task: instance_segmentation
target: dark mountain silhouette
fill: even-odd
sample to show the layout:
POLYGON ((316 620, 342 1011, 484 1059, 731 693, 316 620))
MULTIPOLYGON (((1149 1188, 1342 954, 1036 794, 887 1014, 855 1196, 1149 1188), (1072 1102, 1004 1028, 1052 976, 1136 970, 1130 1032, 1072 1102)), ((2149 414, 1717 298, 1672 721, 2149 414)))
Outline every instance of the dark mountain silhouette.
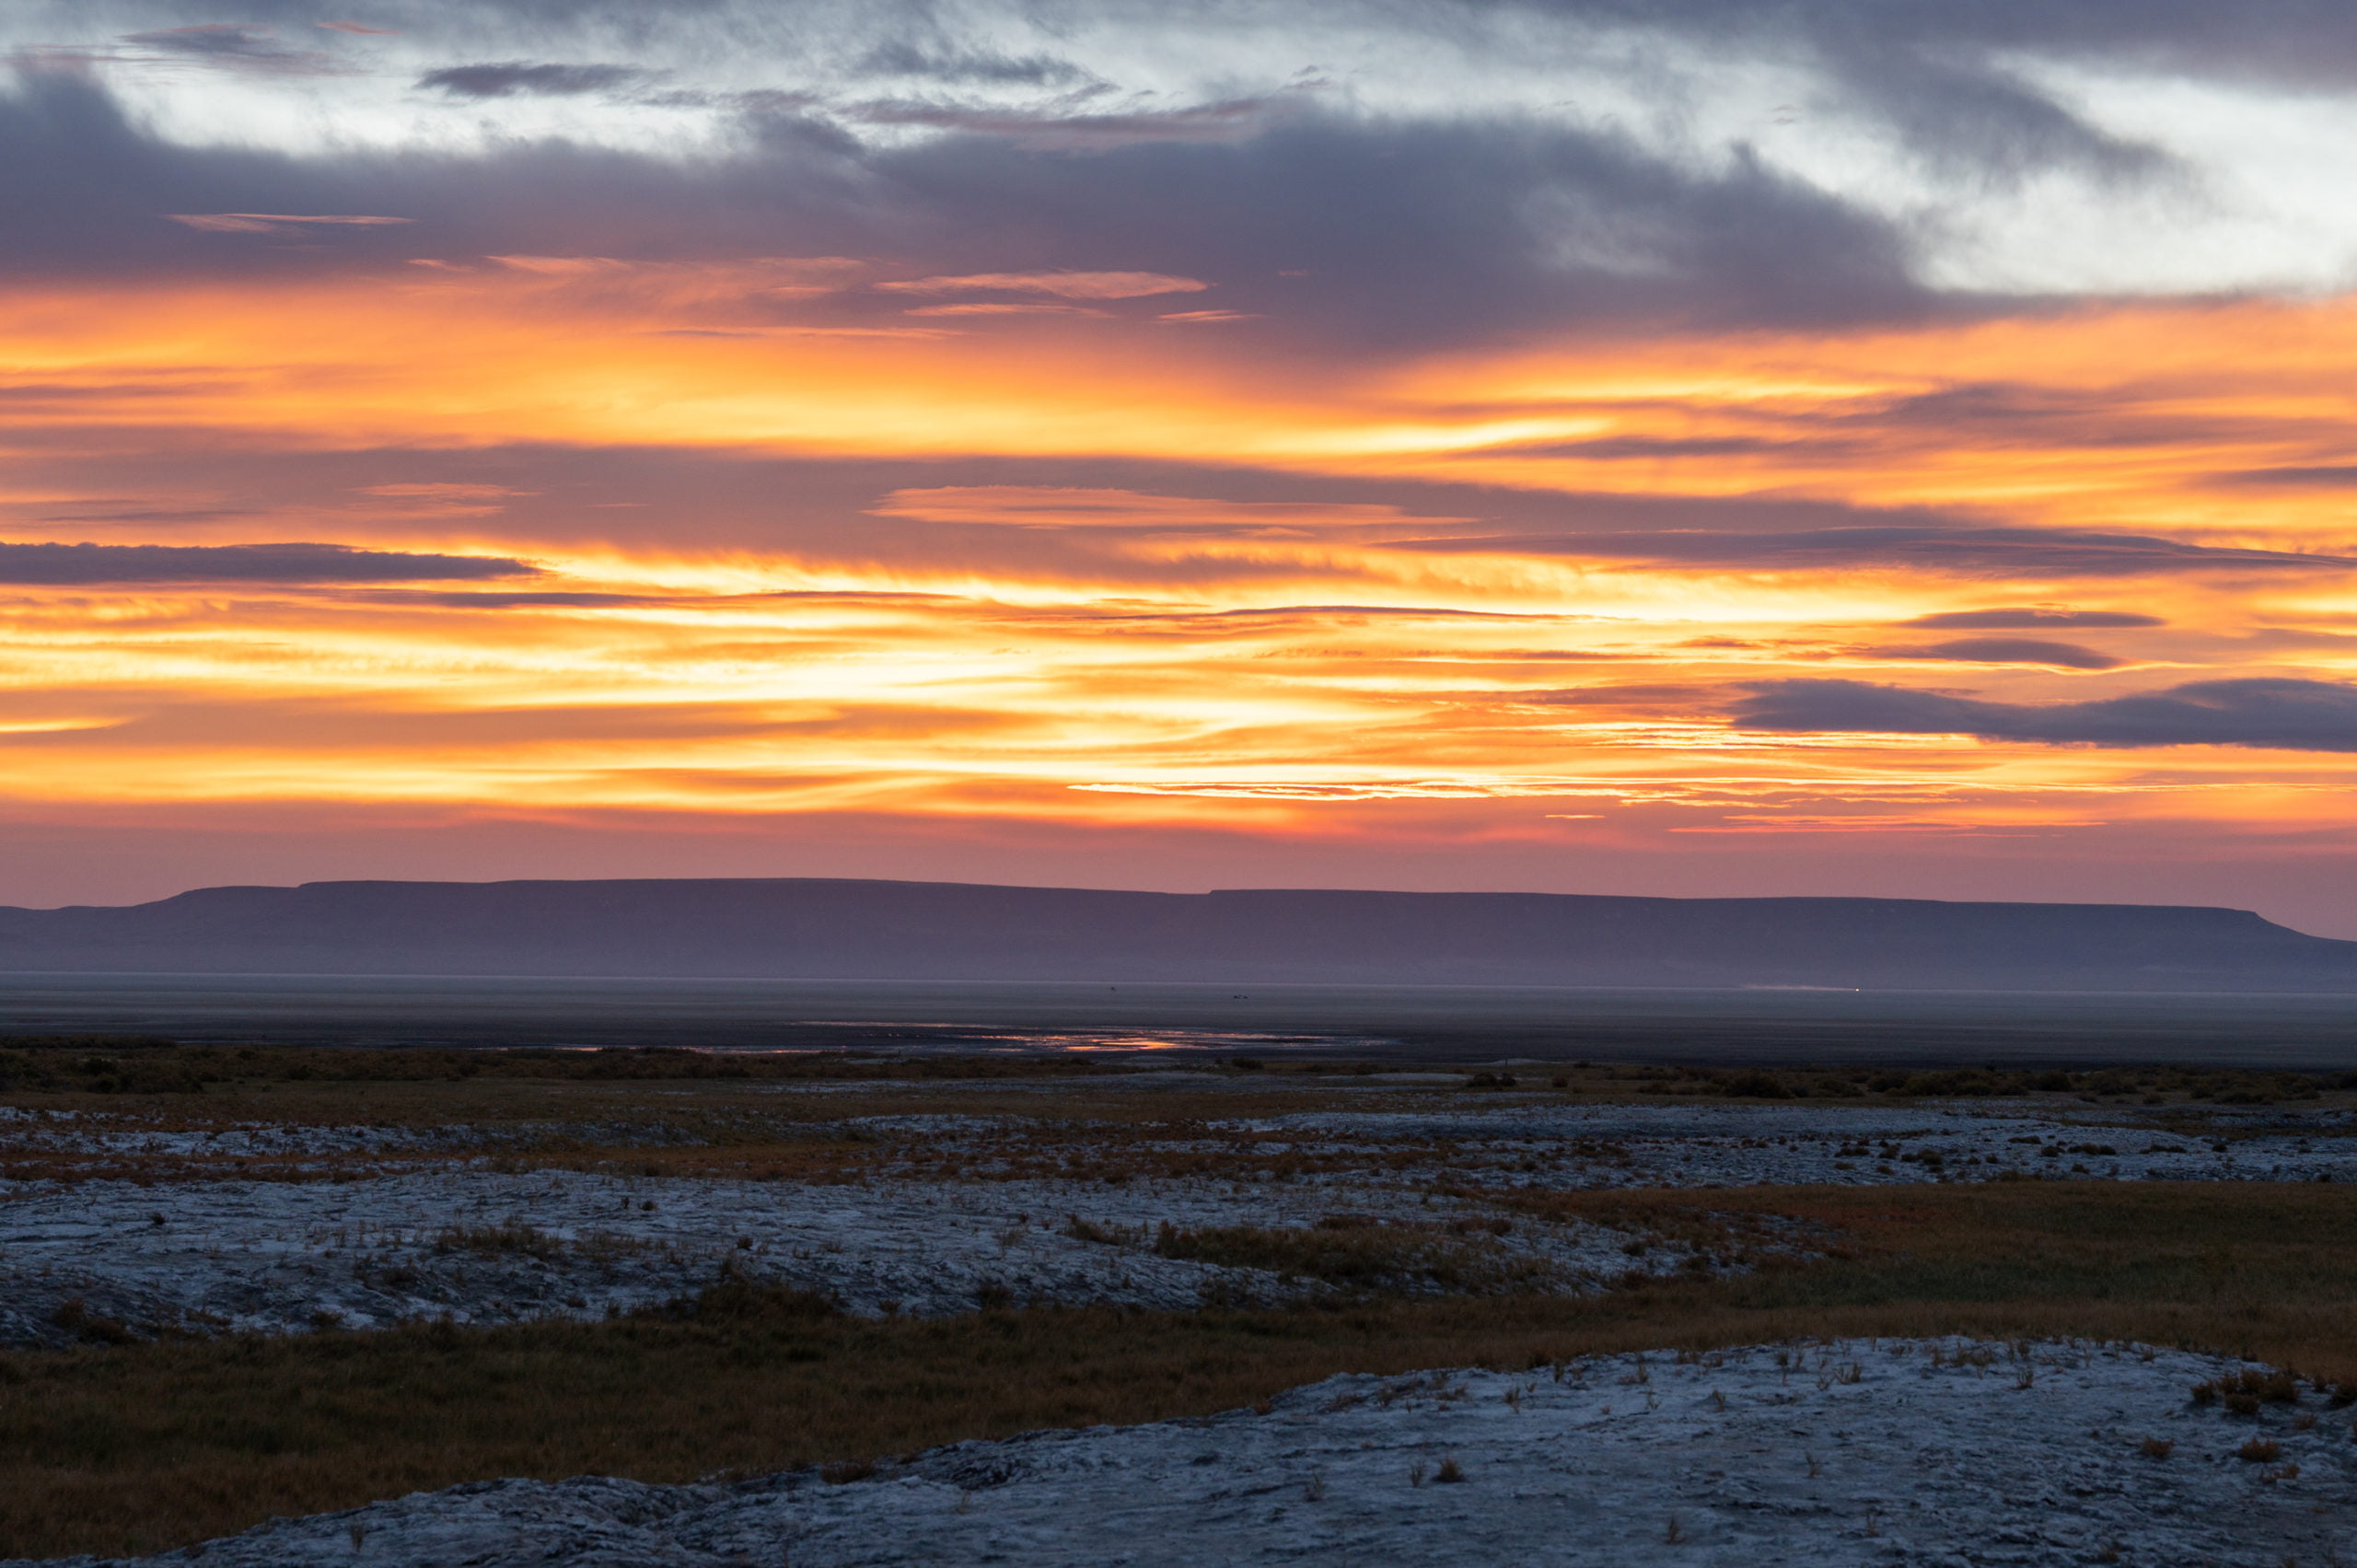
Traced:
POLYGON ((363 881, 204 889, 139 906, 0 910, 0 971, 702 977, 937 981, 1160 981, 1672 987, 1805 986, 1943 990, 2357 992, 2357 943, 2311 937, 2240 911, 2194 907, 1954 902, 1850 898, 1669 899, 1570 895, 1267 889, 1185 894, 834 879, 704 879, 455 883, 363 881))

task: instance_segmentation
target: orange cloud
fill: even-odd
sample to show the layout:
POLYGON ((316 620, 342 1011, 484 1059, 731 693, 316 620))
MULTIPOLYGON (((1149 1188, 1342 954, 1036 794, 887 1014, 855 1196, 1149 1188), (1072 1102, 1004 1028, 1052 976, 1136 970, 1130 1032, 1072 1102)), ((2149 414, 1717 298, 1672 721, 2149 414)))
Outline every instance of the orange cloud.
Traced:
MULTIPOLYGON (((1384 367, 1337 364, 1033 299, 918 307, 1004 316, 1004 331, 896 335, 841 258, 670 266, 509 256, 471 270, 273 286, 22 288, 0 295, 0 438, 17 458, 0 496, 1 543, 191 550, 307 540, 409 557, 530 563, 529 581, 387 587, 350 581, 46 582, 0 587, 12 685, 0 701, 0 797, 107 809, 256 804, 761 816, 862 813, 1061 826, 1223 826, 1318 840, 1391 811, 1481 812, 1482 831, 1674 844, 1674 834, 2104 835, 2126 823, 2264 836, 2340 832, 2347 759, 2297 748, 2086 750, 2019 736, 1742 731, 1728 721, 1741 692, 1789 679, 1926 691, 1996 713, 2038 713, 2221 679, 2357 683, 2357 529, 2348 515, 2357 304, 2151 306, 1891 333, 1565 342, 1384 367), (694 497, 613 490, 607 459, 656 450, 682 464, 881 464, 868 488, 812 500, 788 469, 725 526, 694 497), (266 506, 239 487, 271 464, 330 477, 266 506)), ((1203 286, 1148 273, 994 273, 877 285, 894 296, 995 291, 1101 302, 1203 286)))

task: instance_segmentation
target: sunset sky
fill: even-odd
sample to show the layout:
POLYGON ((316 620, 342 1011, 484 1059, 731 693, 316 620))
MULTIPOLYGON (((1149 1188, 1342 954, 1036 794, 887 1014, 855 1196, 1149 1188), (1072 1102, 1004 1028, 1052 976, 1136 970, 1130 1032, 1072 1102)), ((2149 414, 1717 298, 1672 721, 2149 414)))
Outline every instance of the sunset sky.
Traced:
POLYGON ((784 0, 254 0, 228 10, 128 0, 18 0, 0 10, 12 70, 0 111, 0 903, 127 902, 206 884, 356 877, 858 876, 1173 889, 1300 886, 2223 902, 2328 935, 2357 927, 2357 6, 2310 0, 1265 0, 1257 4, 815 4, 784 0))

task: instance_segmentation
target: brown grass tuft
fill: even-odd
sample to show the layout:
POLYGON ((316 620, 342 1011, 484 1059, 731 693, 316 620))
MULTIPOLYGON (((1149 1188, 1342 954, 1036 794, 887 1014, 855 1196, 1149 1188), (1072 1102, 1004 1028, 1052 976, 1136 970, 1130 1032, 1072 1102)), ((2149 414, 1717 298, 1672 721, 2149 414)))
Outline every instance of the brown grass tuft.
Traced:
POLYGON ((1469 1233, 1402 1225, 1361 1224, 1355 1216, 1329 1216, 1344 1223, 1306 1227, 1221 1226, 1192 1229, 1163 1225, 1155 1234, 1152 1249, 1159 1256, 1229 1267, 1268 1270, 1283 1277, 1309 1277, 1351 1291, 1482 1294, 1518 1289, 1543 1289, 1554 1283, 1554 1271, 1545 1262, 1498 1248, 1484 1238, 1492 1233, 1486 1222, 1469 1233))
POLYGON ((2297 1377, 2282 1370, 2263 1371, 2247 1369, 2194 1386, 2191 1396, 2198 1405, 2222 1401, 2228 1413, 2245 1416, 2257 1416, 2262 1402, 2296 1404, 2300 1396, 2297 1377))

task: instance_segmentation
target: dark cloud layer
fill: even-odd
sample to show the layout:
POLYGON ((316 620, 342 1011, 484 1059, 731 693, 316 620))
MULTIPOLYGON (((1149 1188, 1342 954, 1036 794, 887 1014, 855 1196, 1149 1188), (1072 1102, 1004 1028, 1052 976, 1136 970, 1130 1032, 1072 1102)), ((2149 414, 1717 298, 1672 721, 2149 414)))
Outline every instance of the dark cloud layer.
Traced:
MULTIPOLYGON (((797 84, 853 98, 869 83, 912 81, 1016 89, 1099 86, 1086 69, 1054 52, 1007 52, 1004 38, 1073 39, 1131 26, 1160 50, 1185 52, 1188 33, 1243 25, 1267 39, 1274 60, 1303 64, 1323 53, 1322 38, 1367 30, 1409 50, 1422 44, 1476 62, 1503 52, 1553 48, 1573 57, 1603 32, 1612 52, 1676 77, 1675 61, 1699 48, 1719 60, 1804 74, 1811 85, 1796 112, 1863 118, 1928 167, 1994 184, 2060 168, 2121 182, 2176 175, 2167 156, 2098 127, 2040 80, 2039 63, 2306 87, 2357 83, 2357 10, 2323 0, 2262 0, 2229 6, 2200 0, 1960 0, 1910 6, 1867 0, 1436 0, 1407 7, 1389 0, 1285 0, 1246 7, 1166 7, 1140 0, 1047 0, 993 16, 989 4, 951 12, 923 0, 861 8, 785 0, 683 0, 654 6, 629 0, 482 0, 456 11, 442 0, 381 0, 370 16, 388 30, 439 39, 499 58, 563 36, 633 43, 633 60, 775 59, 806 66, 833 43, 842 50, 837 80, 797 84)), ((317 0, 247 0, 241 23, 148 29, 154 46, 249 68, 305 52, 280 41, 344 22, 317 0)), ((1079 91, 1062 103, 1010 114, 1004 105, 900 104, 930 122, 999 137, 1087 136, 1082 119, 1133 120, 1140 134, 1166 134, 1207 109, 1176 104, 1176 115, 1111 116, 1079 91)), ((160 0, 102 0, 104 15, 159 19, 182 14, 160 0)), ((1784 248, 1772 223, 1759 237, 1766 250, 1784 248)), ((459 63, 456 73, 497 69, 459 63)))
POLYGON ((2172 161, 2154 149, 2106 134, 2014 75, 1984 59, 1873 40, 1864 32, 1826 48, 1825 55, 1861 104, 1871 109, 1925 160, 1953 171, 2015 180, 2049 168, 2076 168, 2119 180, 2165 172, 2172 161))
POLYGON ((1093 80, 1090 74, 1064 60, 1043 54, 1010 56, 987 49, 925 49, 905 41, 898 41, 875 47, 858 63, 861 70, 879 75, 925 77, 946 81, 1040 86, 1062 86, 1093 80))
POLYGON ((1749 571, 1811 571, 1873 567, 1968 576, 2039 578, 2125 576, 2205 571, 2350 569, 2357 559, 2260 550, 2201 546, 2149 537, 2059 529, 1892 526, 1826 528, 1800 532, 1741 533, 1681 530, 1446 538, 1399 541, 1392 547, 1430 552, 1555 555, 1749 571))
POLYGON ((1367 124, 1303 115, 1242 142, 1161 140, 1081 157, 1043 155, 993 137, 948 138, 877 166, 920 211, 950 222, 958 234, 1052 237, 1052 242, 1009 257, 1010 264, 1152 269, 1218 284, 1217 304, 1340 338, 1394 343, 1488 336, 1518 326, 1620 319, 1819 324, 1920 313, 1929 302, 1908 280, 1903 243, 1879 223, 1747 163, 1715 178, 1677 170, 1613 140, 1513 122, 1367 124), (1609 264, 1576 261, 1583 254, 1609 254, 1609 264))
POLYGON ((329 75, 338 68, 330 55, 320 51, 288 44, 265 27, 243 24, 207 23, 147 30, 124 34, 121 41, 141 53, 232 69, 278 74, 329 75))
MULTIPOLYGON (((2257 0, 2225 8, 2203 0, 1945 0, 1938 5, 1892 6, 1875 0, 1803 0, 1766 7, 1745 0, 1539 0, 1538 9, 1555 16, 1580 15, 1724 38, 1761 38, 1782 33, 1817 41, 1831 57, 1860 59, 1862 69, 1895 52, 1984 64, 2000 52, 2025 52, 2131 64, 2199 76, 2239 76, 2321 83, 2357 80, 2357 14, 2328 0, 2257 0)), ((1479 0, 1483 10, 1505 9, 1509 0, 1479 0)))
POLYGON ((1728 711, 1730 724, 1746 730, 1967 735, 1991 740, 2122 748, 2208 745, 2335 752, 2357 752, 2357 686, 2303 679, 2249 678, 2192 682, 2136 695, 2048 705, 1998 703, 1886 685, 1841 679, 1785 679, 1757 684, 1728 711))
POLYGON ((2245 484, 2293 487, 2357 488, 2357 464, 2329 464, 2326 465, 2292 466, 2244 470, 2224 476, 2230 482, 2245 484))
MULTIPOLYGON (((1729 53, 1784 56, 1807 51, 1862 78, 1892 73, 1894 55, 1926 60, 1961 75, 1999 71, 2004 57, 2032 54, 2150 68, 2207 77, 2254 77, 2320 84, 2357 80, 2357 13, 2330 0, 2248 0, 2230 7, 2207 0, 1941 0, 1940 4, 1896 5, 1881 0, 1422 0, 1411 8, 1385 0, 1297 0, 1231 9, 1272 32, 1292 18, 1303 29, 1388 24, 1408 33, 1479 42, 1477 29, 1501 20, 1518 25, 1506 36, 1527 41, 1534 19, 1596 23, 1629 33, 1702 40, 1729 53)), ((749 49, 773 38, 843 27, 840 7, 783 0, 470 0, 458 24, 447 0, 372 0, 365 21, 386 29, 511 38, 560 26, 659 40, 749 49)), ((1173 8, 1152 0, 1031 0, 1019 13, 1051 33, 1077 31, 1086 24, 1169 23, 1173 8)), ((876 26, 895 37, 924 40, 926 52, 957 50, 956 15, 934 4, 896 2, 870 6, 876 26)), ((241 17, 303 29, 348 17, 339 0, 244 0, 241 17)), ((185 8, 157 0, 144 6, 112 6, 110 15, 185 16, 185 8)), ((1206 25, 1217 25, 1227 7, 1199 6, 1206 25)), ((970 7, 964 14, 989 20, 986 7, 970 7)))
POLYGON ((418 78, 418 87, 437 90, 454 97, 477 99, 515 96, 575 96, 608 91, 648 79, 650 73, 632 66, 599 64, 535 64, 521 62, 503 62, 456 66, 433 71, 418 78))
MULTIPOLYGON (((1671 159, 1615 134, 1470 109, 1424 118, 1344 110, 1344 96, 1246 82, 1205 99, 1120 94, 1059 52, 1004 46, 993 36, 1078 37, 1131 20, 1163 36, 1170 17, 1142 3, 1028 7, 1007 23, 913 3, 850 15, 817 6, 709 0, 653 7, 610 0, 493 0, 453 13, 426 0, 388 0, 372 19, 476 50, 418 78, 452 104, 522 96, 635 95, 697 58, 777 59, 795 92, 719 91, 683 79, 660 99, 734 117, 737 151, 653 157, 556 142, 503 142, 471 154, 323 149, 310 157, 167 144, 133 126, 91 78, 34 77, 0 103, 2 264, 20 272, 190 273, 378 265, 417 255, 589 254, 641 259, 827 253, 885 257, 933 273, 1074 268, 1159 271, 1213 281, 1221 308, 1342 344, 1418 347, 1575 323, 1834 326, 1998 306, 1922 287, 1911 270, 1919 235, 1759 163, 1739 142, 1716 162, 1671 159), (234 235, 168 232, 170 213, 394 213, 418 220, 414 233, 314 235, 307 248, 269 248, 234 235), (546 60, 528 51, 577 39, 588 61, 546 60), (833 80, 810 68, 839 48, 833 80)), ((1377 3, 1252 8, 1271 41, 1342 25, 1482 53, 1533 28, 1602 26, 1638 52, 1701 40, 1715 58, 1802 68, 1824 87, 1808 110, 1869 117, 1929 163, 1995 182, 2061 168, 2119 181, 2165 177, 2166 159, 2088 124, 2015 65, 2030 55, 2300 81, 2357 79, 2357 13, 2291 0, 2227 8, 2175 0, 1966 0, 1929 6, 1840 0, 1446 0, 1405 9, 1377 3)), ((328 69, 331 14, 305 0, 254 0, 236 24, 149 28, 106 47, 248 70, 328 69)), ((1983 408, 1925 406, 1922 420, 2051 418, 1986 391, 1983 408)), ((115 1, 109 15, 162 17, 169 8, 115 1)))
MULTIPOLYGON (((10 470, 24 490, 94 498, 70 508, 51 498, 19 511, 46 533, 73 521, 176 521, 341 508, 375 486, 461 482, 501 494, 500 538, 556 549, 591 541, 666 546, 678 540, 847 564, 1003 566, 1020 561, 1052 572, 1060 563, 1101 571, 1104 559, 1076 555, 1089 529, 1013 529, 994 525, 937 523, 870 510, 901 490, 1008 486, 1120 491, 1220 504, 1393 507, 1405 518, 1480 517, 1482 532, 1543 532, 1561 542, 1587 528, 1624 533, 1651 528, 1783 531, 1938 517, 1933 512, 1877 510, 1812 498, 1566 494, 1414 478, 1321 473, 1155 459, 988 455, 858 457, 765 455, 656 445, 590 447, 525 443, 448 449, 394 447, 267 452, 203 441, 150 452, 89 451, 80 434, 44 448, 21 439, 10 470), (218 498, 199 519, 131 499, 189 494, 218 498)), ((1141 581, 1152 579, 1151 560, 1134 562, 1141 581)))
MULTIPOLYGON (((1434 0, 1408 8, 1387 0, 1279 3, 1236 8, 1235 20, 1315 58, 1320 34, 1372 29, 1412 49, 1419 42, 1476 61, 1504 49, 1546 47, 1550 30, 1568 53, 1595 28, 1638 59, 1702 47, 1718 58, 1805 72, 1814 82, 1807 110, 1866 117, 1882 135, 1933 166, 1997 182, 2060 167, 2120 180, 2166 173, 2165 156, 2093 125, 2024 64, 2051 61, 2118 73, 2152 72, 2309 87, 2357 81, 2357 13, 2324 0, 2260 0, 2230 7, 2201 0, 1963 0, 1907 6, 1867 0, 1434 0)), ((836 7, 782 0, 687 0, 654 7, 629 0, 485 0, 467 6, 461 22, 438 0, 382 0, 373 13, 390 29, 470 40, 503 53, 556 31, 643 41, 650 58, 800 52, 811 39, 842 38, 854 46, 845 75, 1047 88, 1090 81, 1086 71, 1052 52, 1007 53, 993 40, 1007 31, 984 6, 955 15, 924 1, 876 6, 854 20, 836 7)), ((1049 0, 1004 19, 1038 37, 1072 37, 1102 28, 1151 29, 1160 48, 1183 48, 1185 28, 1218 29, 1224 8, 1181 8, 1176 29, 1169 9, 1140 0, 1049 0)), ((306 29, 335 19, 314 0, 250 0, 242 15, 306 29)), ((116 0, 113 14, 168 14, 116 0)))
POLYGON ((1950 662, 1994 664, 2026 664, 2093 670, 2113 668, 2123 661, 2096 650, 2076 645, 2035 639, 1993 637, 1957 640, 1914 648, 1887 648, 1876 650, 1878 656, 1950 662))
MULTIPOLYGON (((171 145, 136 127, 100 87, 75 75, 35 74, 0 100, 0 263, 21 275, 254 275, 278 270, 381 268, 416 256, 599 255, 650 260, 789 254, 867 254, 936 274, 1058 268, 1157 272, 1211 281, 1218 307, 1341 345, 1419 346, 1578 322, 1826 325, 1922 316, 1938 303, 1909 279, 1908 241, 1885 223, 1745 159, 1709 174, 1671 165, 1615 136, 1510 120, 1383 122, 1339 117, 1288 99, 1282 113, 1250 103, 1145 116, 1020 117, 995 134, 957 110, 917 107, 904 116, 964 131, 881 150, 794 110, 747 112, 738 153, 683 162, 555 143, 499 145, 479 154, 331 151, 302 158, 249 149, 171 145), (170 213, 361 213, 405 216, 411 224, 321 231, 299 250, 171 222, 170 213)), ((604 68, 496 64, 441 73, 450 87, 481 94, 582 80, 522 74, 604 68)))
POLYGON ((508 577, 532 574, 537 569, 512 559, 373 551, 325 543, 282 543, 212 546, 111 545, 89 543, 0 543, 0 583, 47 586, 222 582, 284 584, 424 581, 508 577))

